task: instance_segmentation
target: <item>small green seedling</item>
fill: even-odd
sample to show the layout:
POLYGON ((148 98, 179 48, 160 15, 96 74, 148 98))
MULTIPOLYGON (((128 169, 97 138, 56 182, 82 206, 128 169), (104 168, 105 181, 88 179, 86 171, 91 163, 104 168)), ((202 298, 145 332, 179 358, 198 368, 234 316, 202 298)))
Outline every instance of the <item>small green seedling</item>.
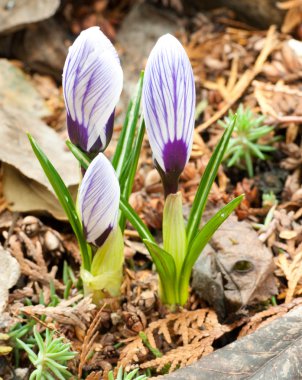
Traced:
POLYGON ((36 354, 30 346, 19 339, 16 339, 18 343, 27 353, 30 361, 34 365, 35 369, 30 375, 29 380, 53 380, 57 379, 62 380, 70 379, 72 375, 67 369, 66 362, 74 358, 77 353, 70 351, 70 343, 64 343, 62 338, 55 338, 51 332, 47 328, 45 332, 45 341, 37 330, 35 325, 33 330, 35 341, 38 346, 38 351, 36 354))
MULTIPOLYGON (((226 161, 228 167, 235 166, 242 168, 246 167, 249 177, 253 177, 254 173, 253 164, 253 158, 257 158, 261 160, 267 159, 268 153, 273 151, 276 149, 271 145, 278 139, 275 137, 269 138, 265 144, 260 143, 260 139, 268 136, 269 133, 273 131, 274 126, 264 125, 265 116, 260 116, 253 113, 249 107, 244 108, 242 104, 240 104, 236 112, 237 118, 233 134, 231 138, 224 157, 224 161, 226 161)), ((219 124, 226 129, 235 114, 230 110, 228 116, 224 118, 224 121, 219 121, 219 124)))

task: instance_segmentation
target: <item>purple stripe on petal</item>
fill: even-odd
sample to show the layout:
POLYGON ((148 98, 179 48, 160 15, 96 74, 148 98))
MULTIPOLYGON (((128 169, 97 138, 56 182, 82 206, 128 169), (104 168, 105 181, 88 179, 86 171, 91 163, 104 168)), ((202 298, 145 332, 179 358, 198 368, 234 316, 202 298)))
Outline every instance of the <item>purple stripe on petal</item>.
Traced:
POLYGON ((178 178, 189 158, 192 146, 194 127, 195 99, 195 86, 193 73, 191 65, 185 50, 177 39, 168 34, 160 38, 154 47, 148 59, 145 71, 142 100, 143 110, 144 117, 149 140, 153 153, 154 160, 161 169, 161 175, 169 175, 170 180, 176 176, 178 178))
POLYGON ((96 239, 95 244, 95 245, 99 247, 102 246, 108 237, 113 228, 111 225, 102 233, 102 235, 98 238, 96 239))
POLYGON ((93 160, 87 170, 80 185, 78 202, 81 215, 84 233, 88 242, 92 243, 98 246, 102 245, 107 238, 111 230, 116 227, 119 207, 120 191, 118 180, 111 164, 107 158, 100 152, 93 160))

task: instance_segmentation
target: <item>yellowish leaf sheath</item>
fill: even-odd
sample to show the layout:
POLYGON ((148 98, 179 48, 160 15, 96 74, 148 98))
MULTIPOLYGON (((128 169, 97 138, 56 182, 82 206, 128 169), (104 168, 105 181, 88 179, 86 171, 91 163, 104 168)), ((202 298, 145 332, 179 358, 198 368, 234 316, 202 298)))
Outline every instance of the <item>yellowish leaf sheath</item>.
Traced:
POLYGON ((112 231, 102 246, 97 251, 94 256, 91 266, 91 270, 89 273, 87 270, 81 269, 81 276, 84 286, 85 294, 92 294, 93 300, 96 304, 102 298, 110 296, 117 297, 120 293, 120 288, 123 276, 124 246, 123 237, 119 227, 118 227, 112 231))
POLYGON ((177 277, 179 277, 183 262, 184 261, 187 249, 187 241, 185 224, 183 216, 182 197, 181 191, 174 194, 169 194, 166 199, 165 204, 163 215, 163 242, 164 250, 171 254, 174 259, 176 268, 177 277))

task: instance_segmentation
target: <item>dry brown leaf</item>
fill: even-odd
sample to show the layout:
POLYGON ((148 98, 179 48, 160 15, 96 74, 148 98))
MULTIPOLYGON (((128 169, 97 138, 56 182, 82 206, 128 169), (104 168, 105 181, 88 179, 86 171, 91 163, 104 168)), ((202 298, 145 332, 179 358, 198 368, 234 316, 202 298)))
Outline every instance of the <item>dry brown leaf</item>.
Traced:
POLYGON ((43 2, 43 6, 40 6, 39 0, 29 0, 25 2, 17 2, 9 3, 4 0, 0 0, 0 31, 10 31, 19 29, 24 28, 24 26, 38 21, 46 19, 54 14, 58 8, 60 4, 60 0, 46 0, 43 2))
POLYGON ((12 167, 7 176, 3 176, 3 189, 4 195, 13 211, 28 211, 36 210, 49 212, 59 219, 66 219, 66 216, 59 204, 51 186, 32 150, 26 134, 27 131, 32 134, 64 180, 67 187, 76 195, 76 191, 78 180, 78 171, 77 164, 70 152, 67 152, 64 142, 58 134, 41 121, 28 112, 15 108, 6 106, 1 108, 0 113, 0 160, 12 167))

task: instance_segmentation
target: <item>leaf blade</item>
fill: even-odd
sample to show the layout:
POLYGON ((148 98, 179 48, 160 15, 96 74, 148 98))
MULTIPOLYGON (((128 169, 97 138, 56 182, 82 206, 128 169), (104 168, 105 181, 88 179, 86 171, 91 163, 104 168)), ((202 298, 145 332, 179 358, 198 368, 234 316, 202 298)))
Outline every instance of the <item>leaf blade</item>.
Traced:
POLYGON ((223 158, 228 145, 229 140, 236 123, 236 117, 235 115, 230 125, 226 130, 223 135, 220 141, 212 155, 210 160, 203 175, 196 194, 194 199, 188 221, 187 230, 188 244, 193 240, 198 230, 198 227, 205 207, 210 190, 215 179, 221 162, 223 158))

